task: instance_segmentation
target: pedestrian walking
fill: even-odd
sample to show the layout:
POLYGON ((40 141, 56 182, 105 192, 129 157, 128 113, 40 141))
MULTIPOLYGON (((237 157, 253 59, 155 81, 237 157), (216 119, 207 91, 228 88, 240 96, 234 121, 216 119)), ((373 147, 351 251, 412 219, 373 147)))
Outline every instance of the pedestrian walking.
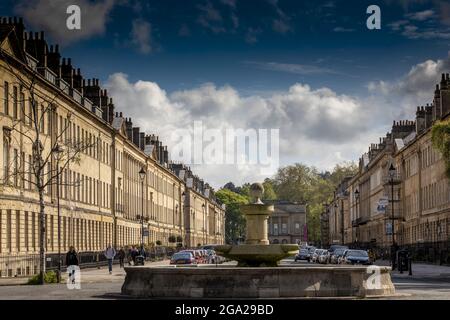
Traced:
POLYGON ((78 266, 79 264, 78 255, 74 247, 75 246, 71 246, 70 245, 69 250, 66 255, 66 263, 67 269, 69 272, 69 279, 72 279, 72 283, 75 283, 75 279, 74 275, 75 271, 74 268, 69 268, 72 266, 78 266))
POLYGON ((121 247, 118 253, 119 261, 121 269, 122 268, 124 267, 124 259, 126 255, 123 247, 121 247))
POLYGON ((112 274, 112 270, 113 260, 116 254, 116 250, 109 244, 106 249, 104 253, 105 257, 107 258, 108 264, 109 273, 112 274))

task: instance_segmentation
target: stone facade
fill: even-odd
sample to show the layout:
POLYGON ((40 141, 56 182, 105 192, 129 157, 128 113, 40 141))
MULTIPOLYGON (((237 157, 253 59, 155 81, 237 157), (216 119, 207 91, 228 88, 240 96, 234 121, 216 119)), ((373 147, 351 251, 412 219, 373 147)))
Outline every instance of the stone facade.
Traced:
MULTIPOLYGON (((439 260, 449 263, 450 221, 450 189, 449 180, 445 174, 445 161, 437 150, 431 145, 431 129, 434 122, 450 118, 450 83, 449 74, 443 74, 441 81, 436 87, 433 102, 426 106, 417 107, 415 121, 394 121, 391 132, 381 139, 379 144, 372 144, 368 152, 361 157, 358 173, 346 182, 345 195, 342 200, 350 210, 344 212, 344 221, 347 217, 348 223, 344 225, 345 238, 344 243, 355 246, 370 247, 386 250, 395 242, 398 246, 411 248, 418 259, 439 260)), ((326 207, 326 217, 330 220, 328 237, 332 237, 341 230, 331 222, 333 218, 333 203, 326 207)), ((338 201, 336 196, 332 202, 338 201)))
POLYGON ((306 241, 306 207, 307 206, 287 201, 264 201, 265 204, 274 204, 274 212, 269 218, 269 242, 272 244, 294 244, 306 241))
MULTIPOLYGON (((22 21, 15 19, 1 19, 0 24, 1 49, 0 64, 0 154, 1 181, 0 190, 0 257, 16 254, 33 254, 39 252, 39 209, 38 194, 31 183, 32 147, 25 137, 35 135, 28 116, 32 109, 28 102, 32 91, 22 87, 18 77, 28 80, 34 79, 34 93, 40 106, 38 110, 49 110, 42 119, 41 131, 44 153, 48 153, 57 144, 66 148, 86 141, 90 144, 79 156, 79 160, 61 169, 59 191, 54 183, 47 186, 44 199, 46 206, 46 252, 53 253, 58 251, 58 227, 57 204, 59 198, 60 211, 61 251, 66 251, 71 244, 79 251, 102 251, 108 243, 119 246, 141 243, 141 219, 146 230, 144 242, 148 244, 160 241, 165 246, 174 240, 186 246, 211 243, 220 244, 224 242, 224 207, 216 201, 214 190, 184 165, 170 163, 167 149, 156 135, 148 135, 133 125, 132 120, 115 111, 115 107, 107 92, 100 87, 98 79, 83 80, 80 70, 73 67, 71 59, 61 58, 58 46, 48 46, 43 34, 25 33, 22 21), (138 174, 142 167, 146 171, 145 179, 141 180, 138 174), (23 174, 16 174, 23 165, 23 174)), ((46 174, 52 173, 58 164, 52 157, 46 174)))

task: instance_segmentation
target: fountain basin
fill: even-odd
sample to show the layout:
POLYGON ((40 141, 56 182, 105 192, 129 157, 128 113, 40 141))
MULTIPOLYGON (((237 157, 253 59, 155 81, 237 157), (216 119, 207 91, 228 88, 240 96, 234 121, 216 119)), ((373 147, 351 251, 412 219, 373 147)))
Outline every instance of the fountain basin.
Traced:
POLYGON ((244 244, 236 246, 228 245, 223 245, 215 246, 214 249, 218 254, 232 260, 238 261, 238 267, 274 267, 278 265, 278 261, 294 255, 298 252, 298 245, 294 244, 283 244, 261 245, 244 244))
POLYGON ((217 267, 205 265, 196 267, 125 267, 126 275, 125 281, 122 287, 122 294, 137 298, 290 298, 313 297, 357 297, 393 295, 395 291, 390 275, 391 267, 376 267, 375 279, 373 272, 373 266, 356 266, 324 267, 314 266, 298 267, 294 266, 271 268, 261 267, 257 268, 249 267, 243 268, 232 266, 221 266, 217 267))

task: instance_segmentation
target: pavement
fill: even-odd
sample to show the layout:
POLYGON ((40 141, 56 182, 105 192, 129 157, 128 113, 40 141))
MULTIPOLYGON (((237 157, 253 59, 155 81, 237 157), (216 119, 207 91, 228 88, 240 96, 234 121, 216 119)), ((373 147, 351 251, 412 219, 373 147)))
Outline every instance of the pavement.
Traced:
MULTIPOLYGON (((81 269, 81 289, 69 289, 65 282, 67 278, 65 273, 61 284, 48 284, 43 286, 37 285, 25 285, 27 279, 0 279, 0 300, 85 300, 128 299, 120 294, 125 275, 124 270, 115 265, 113 269, 113 273, 110 275, 106 267, 91 269, 81 269)), ((396 289, 396 296, 386 297, 373 297, 373 299, 406 300, 450 300, 450 267, 419 263, 412 263, 413 276, 409 276, 407 271, 401 274, 397 271, 393 271, 391 276, 396 289)), ((169 265, 169 260, 154 262, 147 262, 146 265, 155 267, 169 265)), ((306 262, 295 262, 289 258, 283 261, 283 265, 298 264, 303 266, 313 265, 306 262)), ((376 265, 384 266, 389 265, 389 261, 377 261, 376 265)), ((314 266, 331 266, 329 265, 324 265, 314 264, 314 266)))

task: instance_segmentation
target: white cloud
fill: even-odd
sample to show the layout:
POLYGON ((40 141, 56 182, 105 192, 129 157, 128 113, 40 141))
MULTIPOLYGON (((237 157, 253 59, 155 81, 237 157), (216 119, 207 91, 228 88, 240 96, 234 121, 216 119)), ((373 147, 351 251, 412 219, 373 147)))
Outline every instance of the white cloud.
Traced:
POLYGON ((406 75, 395 81, 381 81, 369 83, 368 88, 373 93, 382 93, 386 98, 399 100, 404 111, 407 114, 414 110, 414 106, 421 105, 432 102, 435 85, 440 81, 442 73, 448 73, 450 69, 450 51, 449 56, 443 59, 433 60, 428 60, 413 66, 406 75))
POLYGON ((147 54, 152 52, 152 28, 150 23, 142 19, 135 19, 132 23, 132 29, 130 35, 131 39, 131 43, 140 53, 147 54))
POLYGON ((351 28, 337 27, 336 27, 332 30, 335 32, 354 32, 355 30, 351 28))
MULTIPOLYGON (((205 128, 226 129, 280 129, 280 160, 282 165, 294 162, 303 162, 323 168, 329 168, 339 161, 335 156, 339 151, 350 159, 355 159, 367 146, 367 135, 374 135, 369 130, 370 124, 376 111, 369 104, 354 97, 338 94, 328 88, 313 89, 305 84, 295 84, 285 90, 264 97, 257 95, 244 96, 231 86, 218 87, 211 83, 207 83, 195 88, 167 93, 154 82, 144 81, 130 82, 125 74, 118 73, 110 76, 106 86, 113 97, 117 108, 133 118, 134 124, 149 133, 156 133, 169 147, 173 146, 172 132, 179 128, 191 129, 193 122, 201 120, 205 128)), ((217 165, 207 165, 195 166, 191 165, 198 174, 217 187, 231 180, 237 183, 262 179, 257 166, 217 165)))
POLYGON ((422 11, 406 14, 406 17, 410 18, 411 20, 422 21, 423 21, 436 17, 436 15, 434 11, 430 9, 422 11))
POLYGON ((274 71, 284 72, 303 75, 320 74, 339 74, 338 72, 331 69, 320 67, 313 65, 294 64, 273 62, 265 62, 247 61, 243 62, 249 65, 260 69, 274 71))
POLYGON ((69 44, 84 39, 103 34, 110 13, 115 4, 115 0, 103 0, 94 2, 87 0, 61 0, 57 1, 39 0, 21 0, 16 5, 14 9, 16 13, 22 16, 27 24, 30 24, 32 28, 45 30, 55 41, 61 44, 69 44), (69 16, 66 12, 68 5, 78 5, 81 10, 81 30, 69 30, 66 26, 66 20, 69 16))

